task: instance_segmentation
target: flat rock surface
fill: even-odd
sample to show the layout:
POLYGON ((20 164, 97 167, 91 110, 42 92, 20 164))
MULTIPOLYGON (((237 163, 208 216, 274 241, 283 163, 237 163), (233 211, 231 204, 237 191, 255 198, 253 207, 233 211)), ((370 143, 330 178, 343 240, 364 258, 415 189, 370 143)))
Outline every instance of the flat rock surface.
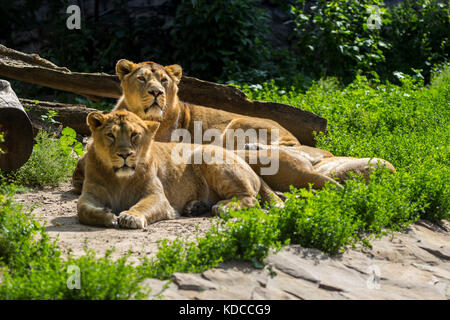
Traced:
MULTIPOLYGON (((208 270, 200 274, 175 273, 170 281, 148 279, 143 284, 153 289, 148 299, 252 299, 256 300, 281 299, 450 299, 450 223, 444 220, 440 228, 421 220, 402 233, 396 232, 371 241, 372 248, 347 249, 345 253, 331 257, 317 250, 291 245, 278 252, 270 254, 266 259, 266 268, 256 269, 249 263, 234 261, 225 263, 216 268, 208 270)), ((100 228, 81 225, 76 216, 76 204, 78 197, 72 190, 70 184, 66 183, 59 187, 43 189, 16 195, 16 199, 27 207, 36 206, 33 212, 37 219, 47 226, 47 230, 52 238, 59 238, 58 244, 65 253, 70 249, 75 256, 83 256, 85 244, 101 257, 107 249, 115 248, 112 257, 119 257, 131 250, 131 259, 137 260, 143 256, 153 256, 157 251, 157 241, 164 239, 192 239, 205 233, 213 223, 209 217, 189 218, 157 222, 144 230, 127 230, 100 228)))
MULTIPOLYGON (((190 274, 181 288, 177 280, 182 274, 175 274, 172 281, 160 281, 171 285, 157 298, 170 299, 254 299, 258 300, 277 299, 359 299, 421 299, 450 300, 450 261, 445 254, 450 247, 450 232, 423 223, 413 225, 404 233, 396 233, 372 241, 372 248, 350 249, 343 254, 331 257, 315 249, 309 249, 294 245, 288 246, 279 252, 270 254, 266 259, 266 267, 262 269, 252 268, 250 264, 242 262, 228 262, 215 269, 208 270, 200 274, 190 274), (208 286, 200 287, 195 285, 204 280, 208 280, 208 286), (191 282, 191 290, 179 290, 189 288, 191 282)), ((450 223, 444 222, 444 228, 450 231, 450 223)))

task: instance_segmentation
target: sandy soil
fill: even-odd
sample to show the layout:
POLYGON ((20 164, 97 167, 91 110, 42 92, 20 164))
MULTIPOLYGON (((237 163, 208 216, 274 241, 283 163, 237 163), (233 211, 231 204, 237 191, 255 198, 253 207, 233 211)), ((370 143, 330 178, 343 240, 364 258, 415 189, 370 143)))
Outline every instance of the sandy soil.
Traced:
POLYGON ((184 218, 162 221, 153 224, 143 230, 133 230, 93 227, 80 224, 76 215, 76 205, 79 196, 74 193, 70 183, 66 182, 57 187, 38 189, 26 193, 16 194, 15 199, 27 208, 35 207, 32 213, 36 219, 45 225, 48 233, 53 239, 59 238, 58 243, 64 254, 70 249, 75 257, 83 256, 85 243, 89 249, 94 249, 98 257, 103 256, 106 250, 116 248, 112 255, 117 258, 124 255, 131 249, 131 256, 130 261, 137 261, 139 257, 145 256, 150 257, 156 254, 158 246, 158 241, 165 239, 173 240, 178 237, 192 240, 198 235, 204 234, 212 224, 213 220, 208 217, 184 218))

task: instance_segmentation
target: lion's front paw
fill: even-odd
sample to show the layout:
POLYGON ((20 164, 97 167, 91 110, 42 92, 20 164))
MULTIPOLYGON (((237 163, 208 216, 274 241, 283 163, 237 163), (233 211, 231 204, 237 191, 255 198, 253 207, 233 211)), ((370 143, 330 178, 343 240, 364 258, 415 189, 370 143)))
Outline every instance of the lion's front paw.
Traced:
POLYGON ((218 204, 212 206, 211 211, 212 215, 215 216, 228 215, 230 209, 236 209, 236 206, 232 206, 230 203, 226 204, 221 203, 223 204, 218 203, 218 204))
POLYGON ((123 228, 138 229, 142 229, 146 227, 147 226, 147 222, 144 216, 138 215, 129 211, 124 211, 119 215, 118 220, 118 225, 123 228))
POLYGON ((230 210, 237 210, 241 209, 241 206, 239 202, 235 202, 231 200, 222 200, 213 205, 211 209, 212 215, 217 216, 224 215, 228 215, 230 210))
POLYGON ((203 201, 195 200, 193 200, 186 204, 183 210, 182 216, 183 215, 184 216, 190 217, 194 217, 199 216, 208 212, 211 211, 211 205, 203 201))
POLYGON ((118 217, 114 214, 110 208, 105 208, 106 221, 105 226, 108 227, 114 227, 114 228, 118 227, 118 217))

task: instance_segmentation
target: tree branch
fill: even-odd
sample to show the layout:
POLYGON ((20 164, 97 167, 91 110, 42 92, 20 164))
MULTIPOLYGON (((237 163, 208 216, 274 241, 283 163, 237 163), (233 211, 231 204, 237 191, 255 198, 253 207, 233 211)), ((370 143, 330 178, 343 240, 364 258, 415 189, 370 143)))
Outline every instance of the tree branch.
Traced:
MULTIPOLYGON (((248 100, 246 95, 236 87, 208 82, 190 77, 183 77, 180 83, 179 93, 181 100, 190 103, 250 116, 271 119, 279 123, 297 137, 302 144, 313 146, 317 143, 312 132, 326 132, 327 123, 326 119, 307 111, 284 104, 278 103, 255 101, 248 100)), ((60 90, 67 91, 89 97, 94 100, 98 100, 102 97, 119 98, 121 94, 120 82, 116 76, 103 73, 80 73, 72 72, 66 68, 59 67, 35 54, 26 54, 0 45, 0 75, 60 90)))

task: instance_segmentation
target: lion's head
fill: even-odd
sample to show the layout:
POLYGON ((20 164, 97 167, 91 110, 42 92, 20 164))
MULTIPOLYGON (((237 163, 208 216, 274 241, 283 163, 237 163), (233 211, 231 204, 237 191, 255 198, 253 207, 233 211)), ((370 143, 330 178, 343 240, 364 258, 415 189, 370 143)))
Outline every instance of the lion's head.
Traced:
POLYGON ((116 73, 120 80, 128 110, 136 114, 143 119, 148 120, 161 121, 165 120, 165 115, 170 114, 170 110, 177 102, 178 84, 182 76, 182 68, 178 65, 163 66, 153 62, 134 63, 125 59, 120 59, 116 65, 116 73))
POLYGON ((91 112, 87 118, 87 122, 92 132, 93 142, 97 158, 108 168, 112 168, 115 173, 118 177, 127 177, 133 175, 139 163, 145 162, 148 156, 148 152, 154 136, 159 126, 159 122, 149 121, 144 121, 134 114, 124 110, 109 113, 108 115, 100 112, 91 112))

